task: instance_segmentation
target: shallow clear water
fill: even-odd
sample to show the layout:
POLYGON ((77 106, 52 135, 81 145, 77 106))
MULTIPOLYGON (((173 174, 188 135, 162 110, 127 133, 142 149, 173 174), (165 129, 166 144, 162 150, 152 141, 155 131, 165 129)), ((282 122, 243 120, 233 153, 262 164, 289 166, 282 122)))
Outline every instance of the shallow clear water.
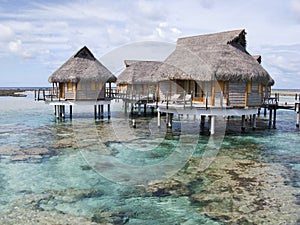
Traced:
POLYGON ((35 217, 47 222, 47 217, 43 213, 56 212, 52 219, 58 223, 65 224, 63 215, 76 218, 86 218, 86 225, 90 221, 117 224, 235 224, 273 224, 281 215, 275 216, 268 213, 274 209, 284 212, 279 221, 288 224, 299 222, 300 166, 299 130, 295 126, 295 112, 278 110, 277 129, 249 130, 244 134, 237 130, 229 134, 219 133, 213 137, 199 134, 199 123, 176 120, 172 131, 163 128, 157 129, 156 118, 136 118, 138 128, 132 129, 130 117, 124 117, 122 110, 122 103, 113 103, 112 108, 112 120, 94 121, 93 116, 93 107, 74 107, 73 120, 57 121, 54 116, 52 107, 40 102, 34 102, 32 93, 28 92, 28 97, 22 98, 4 97, 0 99, 0 222, 8 224, 23 224, 29 210, 35 217), (40 154, 34 153, 35 149, 48 151, 40 154), (249 213, 251 206, 257 202, 258 206, 249 213), (243 192, 243 197, 236 201, 239 192, 243 192), (264 206, 258 205, 258 201, 265 201, 264 206), (288 204, 291 208, 282 208, 288 204))

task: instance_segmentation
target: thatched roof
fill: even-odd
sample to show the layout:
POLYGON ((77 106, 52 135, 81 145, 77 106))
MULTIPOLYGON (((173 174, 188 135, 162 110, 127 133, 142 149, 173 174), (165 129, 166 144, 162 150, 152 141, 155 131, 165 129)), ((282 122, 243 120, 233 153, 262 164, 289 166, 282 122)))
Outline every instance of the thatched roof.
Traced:
POLYGON ((192 79, 190 75, 181 70, 180 69, 166 63, 158 61, 149 61, 129 60, 125 60, 126 69, 119 75, 117 80, 117 84, 143 84, 141 83, 153 84, 165 80, 184 79, 188 80, 192 79))
POLYGON ((253 56, 248 53, 246 49, 246 33, 244 29, 224 32, 183 38, 179 38, 177 42, 177 46, 175 50, 165 61, 167 63, 177 67, 190 74, 196 80, 211 80, 236 81, 257 81, 265 83, 272 83, 274 82, 268 73, 253 56), (198 69, 191 71, 189 71, 191 67, 195 67, 198 69))
POLYGON ((246 50, 246 34, 245 30, 236 30, 232 31, 224 32, 214 34, 202 35, 192 37, 180 38, 178 39, 176 48, 164 62, 144 61, 125 61, 126 67, 125 71, 118 76, 118 83, 132 83, 155 82, 168 79, 195 80, 207 81, 212 80, 235 81, 258 81, 267 84, 274 84, 274 81, 263 67, 259 63, 260 57, 252 57, 246 50))
POLYGON ((74 82, 76 83, 80 81, 97 82, 115 82, 117 78, 103 65, 96 59, 88 48, 85 46, 81 49, 67 61, 47 79, 50 83, 59 82, 74 82))

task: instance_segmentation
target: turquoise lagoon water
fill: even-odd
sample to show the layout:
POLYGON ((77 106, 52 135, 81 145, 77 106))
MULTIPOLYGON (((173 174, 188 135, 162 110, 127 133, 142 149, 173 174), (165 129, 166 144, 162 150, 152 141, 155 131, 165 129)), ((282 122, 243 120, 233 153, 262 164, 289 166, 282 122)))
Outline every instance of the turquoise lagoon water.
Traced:
MULTIPOLYGON (((75 107, 73 119, 55 120, 52 107, 40 102, 34 102, 32 93, 28 92, 27 98, 0 97, 0 224, 166 224, 278 224, 299 224, 300 194, 300 150, 299 146, 300 132, 295 126, 295 112, 278 110, 277 129, 260 129, 255 131, 249 130, 243 135, 237 129, 226 134, 221 128, 214 137, 199 134, 199 124, 192 121, 176 120, 172 131, 156 127, 156 118, 137 118, 137 129, 132 128, 130 118, 122 114, 122 103, 113 103, 112 120, 93 120, 93 107, 75 107), (33 153, 42 150, 47 152, 33 153)), ((262 118, 259 125, 266 126, 266 122, 262 118)))

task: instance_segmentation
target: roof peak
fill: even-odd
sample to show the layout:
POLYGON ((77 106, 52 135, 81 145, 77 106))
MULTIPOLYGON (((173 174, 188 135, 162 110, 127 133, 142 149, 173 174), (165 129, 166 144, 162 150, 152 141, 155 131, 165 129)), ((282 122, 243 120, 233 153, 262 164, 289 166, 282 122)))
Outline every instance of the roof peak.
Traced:
POLYGON ((92 60, 96 60, 96 59, 90 50, 85 46, 83 47, 72 57, 77 58, 83 58, 92 60))

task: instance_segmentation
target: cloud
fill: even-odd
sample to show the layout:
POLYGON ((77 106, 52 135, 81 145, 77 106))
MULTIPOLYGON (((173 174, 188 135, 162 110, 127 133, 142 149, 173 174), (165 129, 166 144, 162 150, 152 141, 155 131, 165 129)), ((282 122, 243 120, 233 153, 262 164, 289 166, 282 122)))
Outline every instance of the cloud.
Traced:
POLYGON ((0 25, 0 31, 1 29, 0 36, 0 42, 7 42, 14 38, 14 33, 12 29, 8 26, 1 24, 0 25))
POLYGON ((291 7, 295 14, 298 18, 299 20, 300 18, 300 0, 291 0, 290 3, 291 7))
POLYGON ((162 1, 156 0, 117 1, 91 0, 87 1, 77 0, 50 1, 47 3, 37 0, 16 4, 11 1, 7 1, 5 7, 0 7, 0 57, 19 56, 35 63, 44 65, 48 71, 49 67, 53 71, 84 45, 88 46, 97 58, 116 48, 128 44, 143 41, 154 41, 176 43, 176 38, 235 29, 246 28, 247 34, 248 51, 255 54, 261 54, 268 70, 276 70, 276 74, 293 73, 300 70, 300 64, 292 59, 300 56, 291 50, 298 49, 300 30, 300 0, 268 0, 264 1, 256 0, 247 1, 242 4, 236 0, 223 1, 219 0, 162 1), (277 52, 276 46, 280 46, 280 53, 277 52), (291 15, 296 15, 297 20, 291 15))

